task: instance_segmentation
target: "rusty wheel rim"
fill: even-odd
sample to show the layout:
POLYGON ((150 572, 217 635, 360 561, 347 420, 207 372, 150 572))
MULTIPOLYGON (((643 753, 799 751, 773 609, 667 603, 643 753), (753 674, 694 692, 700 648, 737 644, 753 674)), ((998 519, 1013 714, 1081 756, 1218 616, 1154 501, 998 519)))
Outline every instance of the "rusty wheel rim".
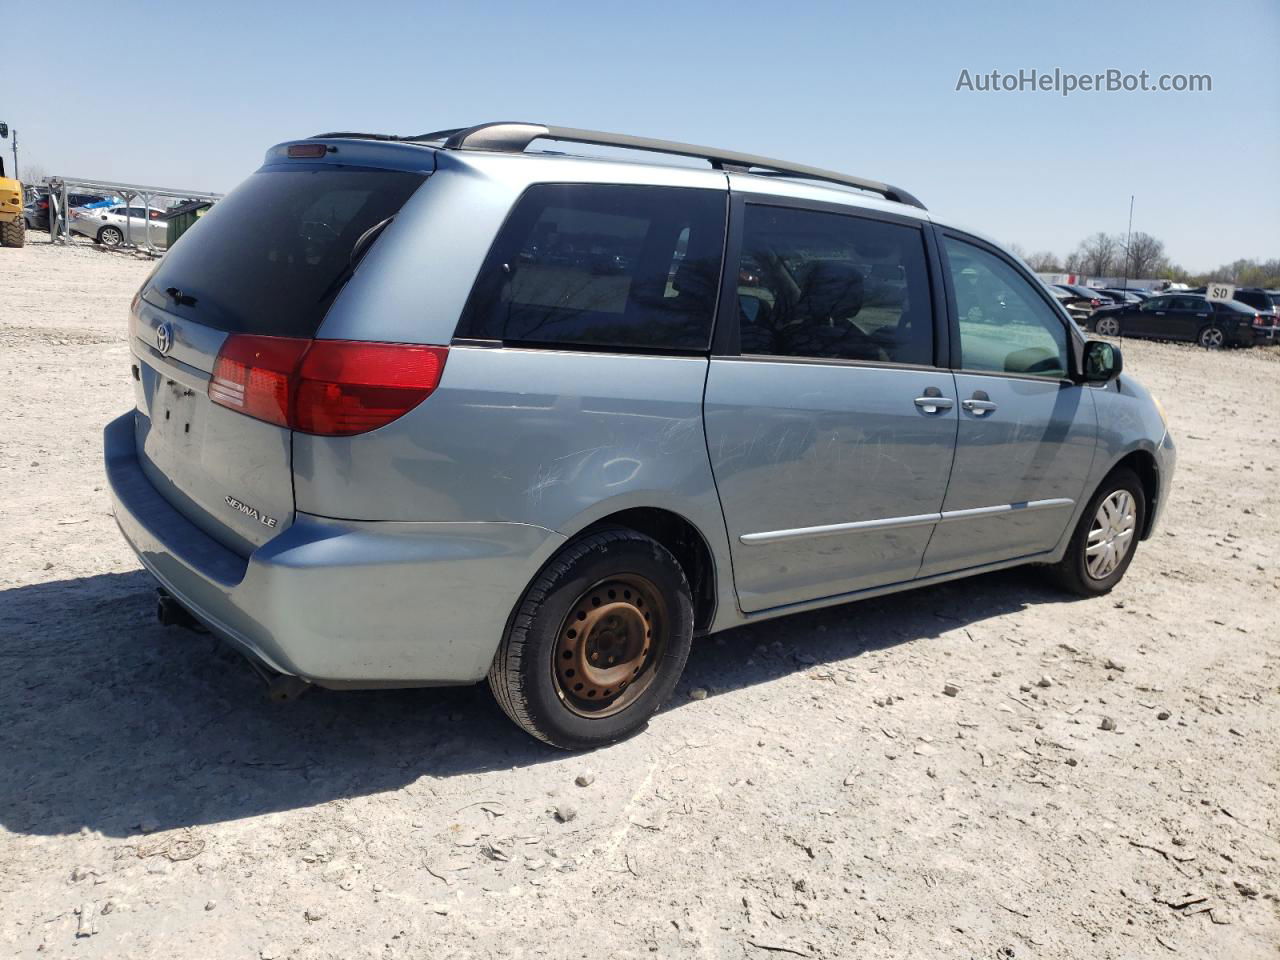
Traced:
POLYGON ((615 715, 637 700, 653 682, 666 646, 666 608, 660 592, 650 581, 637 575, 619 575, 599 582, 578 596, 561 625, 553 653, 552 672, 559 698, 573 712, 583 717, 600 718, 615 715))

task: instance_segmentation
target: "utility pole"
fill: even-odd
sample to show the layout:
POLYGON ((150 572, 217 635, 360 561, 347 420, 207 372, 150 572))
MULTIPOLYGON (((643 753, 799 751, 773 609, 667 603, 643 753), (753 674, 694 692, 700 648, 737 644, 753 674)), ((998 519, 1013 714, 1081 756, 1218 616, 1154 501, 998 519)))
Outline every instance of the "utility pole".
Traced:
MULTIPOLYGON (((1133 245, 1133 193, 1129 194, 1129 234, 1125 237, 1124 246, 1124 292, 1129 293, 1129 252, 1133 245)), ((19 162, 15 159, 14 164, 19 162)))
POLYGON ((13 162, 13 179, 20 179, 18 165, 18 137, 16 127, 12 129, 13 138, 12 142, 13 162))

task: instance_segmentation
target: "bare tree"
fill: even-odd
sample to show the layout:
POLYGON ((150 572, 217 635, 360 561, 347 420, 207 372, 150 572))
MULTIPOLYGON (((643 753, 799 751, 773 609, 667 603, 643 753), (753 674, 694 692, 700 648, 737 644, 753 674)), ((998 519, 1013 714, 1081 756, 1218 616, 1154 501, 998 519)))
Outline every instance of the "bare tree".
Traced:
POLYGON ((1122 254, 1121 266, 1127 264, 1126 276, 1137 278, 1153 276, 1167 265, 1167 260, 1163 242, 1144 232, 1138 232, 1133 234, 1127 249, 1122 254))
POLYGON ((1124 244, 1120 238, 1100 231, 1083 240, 1068 262, 1073 272, 1078 272, 1097 277, 1112 276, 1124 244))
POLYGON ((1028 265, 1035 271, 1039 273, 1057 273, 1063 271, 1063 266, 1057 255, 1049 251, 1038 251, 1024 257, 1028 265))
POLYGON ((24 161, 21 166, 19 171, 21 180, 24 185, 34 185, 42 183, 48 175, 46 170, 41 162, 24 161))

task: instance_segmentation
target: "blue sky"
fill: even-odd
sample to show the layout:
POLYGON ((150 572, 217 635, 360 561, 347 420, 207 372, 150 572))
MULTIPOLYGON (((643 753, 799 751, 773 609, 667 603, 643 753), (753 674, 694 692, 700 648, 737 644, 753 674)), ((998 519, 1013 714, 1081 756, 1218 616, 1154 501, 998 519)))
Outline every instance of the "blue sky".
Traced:
POLYGON ((1136 195, 1134 227, 1161 237, 1174 261, 1203 270, 1239 257, 1280 257, 1280 2, 1260 0, 1213 6, 1196 2, 1106 3, 610 3, 606 2, 437 4, 370 0, 360 3, 225 2, 215 5, 117 0, 109 5, 53 1, 39 5, 49 21, 84 25, 66 45, 66 66, 54 70, 32 27, 24 30, 0 97, 0 118, 20 131, 20 161, 36 161, 49 173, 212 190, 228 190, 256 167, 271 143, 335 128, 410 133, 496 119, 520 119, 694 141, 835 168, 902 185, 940 215, 1026 249, 1067 252, 1091 231, 1124 231, 1131 192, 1136 195), (1058 68, 1080 74, 1106 71, 1211 74, 1214 89, 1206 93, 957 93, 959 73, 1058 68))

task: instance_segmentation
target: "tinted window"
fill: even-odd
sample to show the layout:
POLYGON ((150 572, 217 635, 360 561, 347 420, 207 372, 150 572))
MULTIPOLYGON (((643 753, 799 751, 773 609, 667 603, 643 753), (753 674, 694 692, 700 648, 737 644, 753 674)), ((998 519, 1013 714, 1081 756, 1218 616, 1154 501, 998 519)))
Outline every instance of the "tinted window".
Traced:
POLYGON ((738 269, 738 306, 742 354, 844 359, 926 365, 933 364, 932 312, 922 233, 918 228, 852 216, 748 204, 746 209, 742 254, 738 269))
POLYGON ((722 258, 728 194, 713 190, 621 185, 544 184, 531 187, 519 200, 490 251, 459 324, 458 336, 538 344, 701 350, 708 348, 722 258))
POLYGON ((152 303, 221 330, 283 336, 311 336, 351 271, 350 256, 359 237, 373 226, 396 213, 424 179, 421 174, 299 165, 284 169, 268 167, 258 171, 207 212, 164 257, 144 296, 152 303), (163 292, 173 287, 182 291, 184 304, 180 307, 163 292))
POLYGON ((1067 375, 1067 330, 1059 316, 1030 283, 1005 260, 978 246, 947 236, 945 245, 955 293, 959 324, 962 367, 968 370, 993 371, 1059 378, 1067 375))
MULTIPOLYGON (((1220 311, 1225 311, 1235 313, 1253 314, 1255 309, 1235 300, 1226 302, 1218 301, 1213 304, 1220 311)), ((1205 312, 1206 308, 1206 301, 1202 299, 1198 301, 1199 312, 1205 312)))
POLYGON ((1180 311, 1199 312, 1208 312, 1207 301, 1202 298, 1190 297, 1173 297, 1171 309, 1180 311))

